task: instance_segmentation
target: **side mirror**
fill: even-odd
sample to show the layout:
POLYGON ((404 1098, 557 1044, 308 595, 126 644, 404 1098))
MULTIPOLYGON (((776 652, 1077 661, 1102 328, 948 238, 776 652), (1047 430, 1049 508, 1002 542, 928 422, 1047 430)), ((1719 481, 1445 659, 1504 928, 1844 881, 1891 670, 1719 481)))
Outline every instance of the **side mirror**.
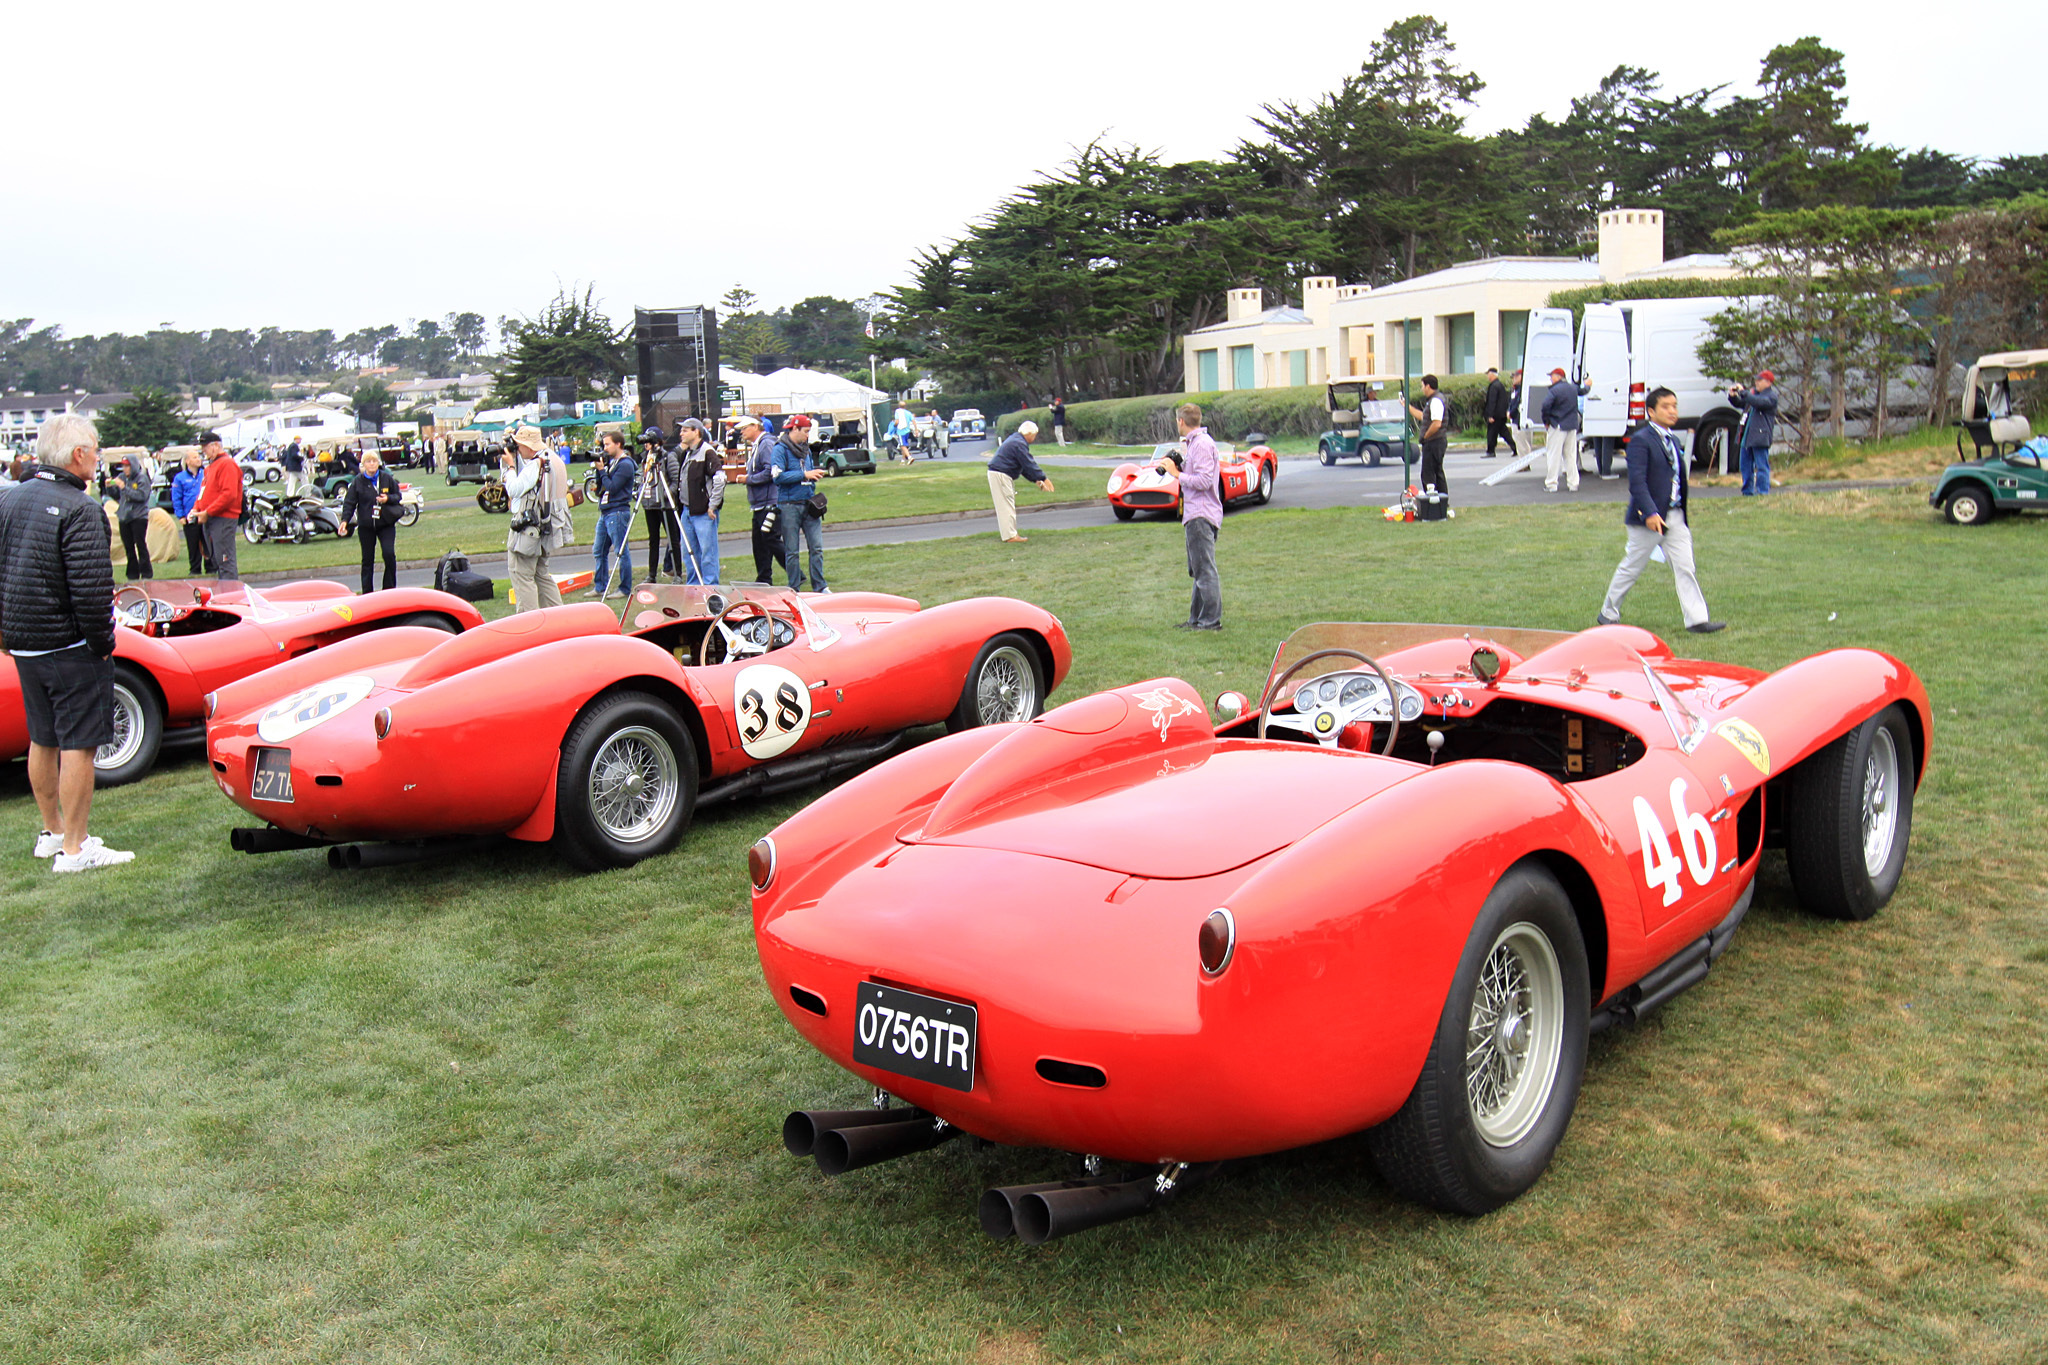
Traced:
POLYGON ((1214 703, 1214 710, 1223 717, 1225 721, 1233 721, 1243 714, 1249 707, 1249 700, 1241 693, 1234 691, 1226 691, 1218 695, 1214 703))
POLYGON ((1490 686, 1499 675, 1501 670, 1501 662, 1497 652, 1488 648, 1479 648, 1471 656, 1470 665, 1473 676, 1482 684, 1490 686))

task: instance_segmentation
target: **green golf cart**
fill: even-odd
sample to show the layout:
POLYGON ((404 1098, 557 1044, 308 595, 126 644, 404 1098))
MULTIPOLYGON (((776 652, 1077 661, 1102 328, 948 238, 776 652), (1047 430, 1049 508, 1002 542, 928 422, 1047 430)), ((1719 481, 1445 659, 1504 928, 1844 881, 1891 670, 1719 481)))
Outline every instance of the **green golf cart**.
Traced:
POLYGON ((2042 466, 2048 442, 2033 436, 2031 423, 2014 399, 2013 387, 2048 375, 2048 349, 1984 355, 1966 372, 1962 415, 1958 421, 1958 455, 1964 454, 1966 437, 1974 446, 1974 457, 1946 468, 1930 496, 1930 504, 1943 510, 1948 520, 1959 525, 1982 525, 2000 512, 2038 509, 2048 502, 2048 470, 2042 466))
POLYGON ((1340 458, 1359 457, 1371 468, 1401 457, 1407 416, 1399 399, 1401 377, 1369 377, 1333 382, 1326 386, 1326 408, 1331 426, 1319 437, 1318 453, 1321 464, 1332 467, 1340 458))

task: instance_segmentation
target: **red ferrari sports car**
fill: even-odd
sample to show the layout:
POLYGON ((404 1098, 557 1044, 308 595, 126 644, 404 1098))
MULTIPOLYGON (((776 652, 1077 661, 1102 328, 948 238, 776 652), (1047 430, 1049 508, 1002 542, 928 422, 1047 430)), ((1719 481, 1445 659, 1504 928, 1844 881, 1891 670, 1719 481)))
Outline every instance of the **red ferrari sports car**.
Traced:
MULTIPOLYGON (((95 755, 97 787, 134 781, 151 771, 163 743, 203 737, 202 699, 208 692, 276 664, 365 633, 403 624, 456 633, 482 623, 480 614, 466 601, 431 589, 403 588, 360 596, 337 582, 312 580, 260 588, 210 580, 163 580, 126 584, 115 594, 115 738, 95 755)), ((28 738, 17 673, 11 659, 0 657, 0 755, 10 760, 28 753, 28 738)))
MULTIPOLYGON (((1119 521, 1129 521, 1140 511, 1157 511, 1178 516, 1180 509, 1179 478, 1165 458, 1166 453, 1180 450, 1178 442, 1157 445, 1151 462, 1119 464, 1109 478, 1107 490, 1111 508, 1119 521)), ((1242 453, 1220 442, 1218 448, 1222 503, 1250 500, 1255 505, 1269 502, 1278 471, 1278 457, 1264 442, 1266 437, 1253 433, 1242 453)))
POLYGON ((1574 1110, 1590 1032, 1637 1018, 1703 978, 1747 910, 1762 849, 1782 845, 1799 898, 1814 913, 1859 920, 1886 903, 1901 875, 1931 724, 1924 688, 1899 660, 1863 649, 1830 650, 1772 673, 1678 658, 1654 635, 1625 625, 1571 633, 1325 623, 1301 628, 1280 647, 1258 706, 1226 694, 1220 728, 1188 683, 1163 678, 1072 701, 1029 724, 992 727, 918 748, 842 786, 775 829, 750 855, 758 952, 775 1002, 808 1041, 876 1088, 876 1109, 791 1114, 784 1142, 831 1174, 935 1145, 953 1134, 1087 1154, 1084 1179, 988 1191, 983 1226, 1033 1242, 1143 1211, 1212 1164, 1365 1131, 1383 1175, 1414 1199, 1472 1215, 1527 1190, 1544 1170, 1574 1110), (1156 1167, 1134 1180, 1096 1174, 1104 1159, 1156 1167))
POLYGON ((453 641, 414 631, 387 631, 224 688, 211 700, 207 750, 222 792, 268 824, 233 832, 233 846, 252 853, 328 845, 335 866, 397 860, 429 839, 500 835, 556 843, 582 868, 625 866, 674 847, 696 807, 737 795, 787 790, 886 755, 909 728, 946 721, 953 730, 1035 717, 1072 662, 1065 630, 1051 613, 1009 598, 973 598, 922 610, 914 600, 871 592, 807 596, 775 589, 652 586, 635 589, 623 622, 601 603, 578 603, 498 619, 453 641))

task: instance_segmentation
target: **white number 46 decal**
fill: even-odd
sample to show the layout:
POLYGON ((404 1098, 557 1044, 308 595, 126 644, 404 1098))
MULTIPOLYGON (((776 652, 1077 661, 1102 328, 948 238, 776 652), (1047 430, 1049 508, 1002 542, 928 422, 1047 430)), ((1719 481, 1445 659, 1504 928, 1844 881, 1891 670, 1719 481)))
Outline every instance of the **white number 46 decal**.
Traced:
MULTIPOLYGON (((1670 905, 1680 898, 1680 864, 1658 815, 1646 799, 1638 795, 1633 802, 1643 854, 1646 883, 1652 888, 1663 886, 1663 904, 1670 905)), ((1707 817, 1686 809, 1686 784, 1683 778, 1673 779, 1670 789, 1671 812, 1687 870, 1696 885, 1704 887, 1712 877, 1717 854, 1716 839, 1707 817)))

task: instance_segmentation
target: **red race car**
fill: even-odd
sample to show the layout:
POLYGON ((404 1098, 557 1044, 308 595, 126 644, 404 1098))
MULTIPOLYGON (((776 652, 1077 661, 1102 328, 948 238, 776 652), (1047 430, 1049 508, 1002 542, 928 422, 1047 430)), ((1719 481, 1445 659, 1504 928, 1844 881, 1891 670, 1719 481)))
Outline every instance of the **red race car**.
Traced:
POLYGON ((397 860, 430 840, 463 835, 554 841, 582 868, 625 866, 674 847, 696 807, 737 795, 787 790, 884 756, 910 728, 946 721, 953 730, 1035 717, 1072 662, 1065 630, 1051 613, 1009 598, 974 598, 922 610, 914 600, 870 592, 809 596, 780 590, 656 585, 637 589, 626 606, 626 625, 601 603, 578 603, 502 618, 449 642, 421 632, 388 631, 222 689, 211 704, 207 751, 222 792, 268 825, 233 831, 232 845, 249 853, 328 845, 335 866, 397 860))
MULTIPOLYGON (((95 755, 97 787, 134 781, 152 770, 162 744, 203 738, 203 698, 208 692, 276 664, 353 637, 393 626, 424 626, 455 633, 481 624, 481 616, 467 601, 430 589, 408 587, 359 596, 339 583, 314 580, 257 588, 235 582, 217 584, 210 580, 169 580, 124 584, 115 594, 114 739, 95 755)), ((10 759, 26 754, 29 746, 18 676, 12 660, 0 656, 0 756, 10 759)))
MULTIPOLYGON (((1128 463, 1117 466, 1110 476, 1107 489, 1110 505, 1118 521, 1129 521, 1140 511, 1154 511, 1180 515, 1179 479, 1166 455, 1181 450, 1180 442, 1158 444, 1152 460, 1144 464, 1128 463)), ((1225 505, 1249 499, 1255 506, 1270 501, 1278 470, 1278 458, 1259 433, 1248 436, 1248 448, 1241 452, 1226 444, 1218 444, 1221 497, 1225 505)))
POLYGON ((989 728, 924 746, 847 783, 785 822, 750 853, 758 950, 774 1001, 811 1044, 876 1088, 876 1109, 791 1114, 784 1142, 832 1175, 968 1133, 997 1142, 1087 1154, 1080 1178, 984 1194, 983 1226, 1035 1242, 1142 1211, 1216 1164, 1363 1131, 1393 1186, 1435 1207, 1476 1215, 1517 1197, 1544 1171, 1575 1107, 1590 1032, 1638 1018, 1704 977, 1748 908, 1762 849, 1782 844, 1799 898, 1816 914, 1860 920, 1889 899, 1902 870, 1931 727, 1925 690, 1905 664, 1872 650, 1834 649, 1772 673, 1676 658, 1653 634, 1619 625, 1582 633, 1323 623, 1301 628, 1280 647, 1258 707, 1226 694, 1221 728, 1186 682, 1162 678, 1073 701, 1026 725, 989 728), (1150 1166, 1135 1180, 1097 1173, 1104 1160, 1150 1166))

